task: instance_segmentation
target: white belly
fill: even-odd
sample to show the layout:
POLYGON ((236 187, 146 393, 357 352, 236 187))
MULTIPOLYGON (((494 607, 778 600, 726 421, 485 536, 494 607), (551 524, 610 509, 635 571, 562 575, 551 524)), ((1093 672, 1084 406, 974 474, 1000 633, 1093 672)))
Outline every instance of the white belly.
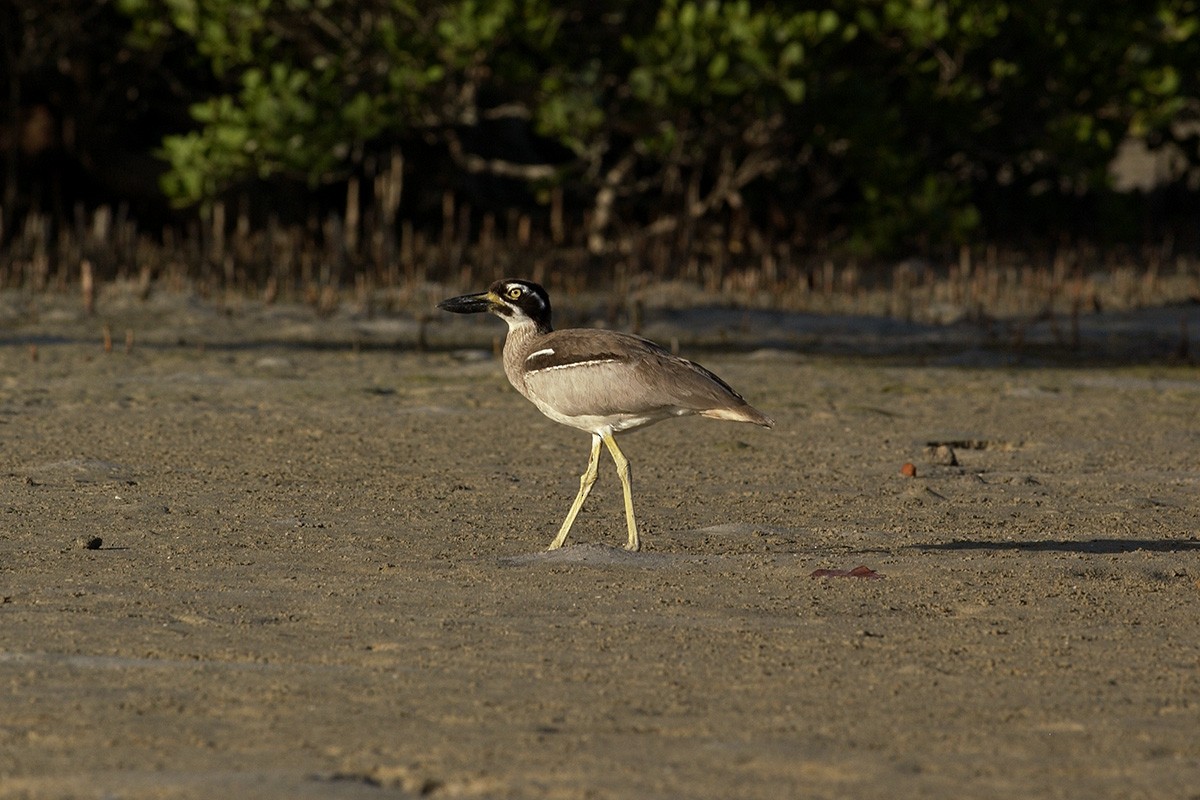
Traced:
POLYGON ((626 414, 603 416, 584 415, 570 416, 560 413, 531 395, 530 399, 545 416, 558 423, 584 431, 597 434, 612 433, 638 428, 669 418, 694 413, 681 409, 664 409, 641 414, 626 414))

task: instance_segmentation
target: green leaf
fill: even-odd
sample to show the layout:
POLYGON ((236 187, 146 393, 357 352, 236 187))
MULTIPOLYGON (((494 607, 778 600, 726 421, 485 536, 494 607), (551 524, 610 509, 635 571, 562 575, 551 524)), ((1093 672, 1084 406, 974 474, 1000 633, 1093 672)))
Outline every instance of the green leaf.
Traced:
POLYGON ((713 57, 709 63, 707 72, 710 79, 715 80, 719 79, 725 75, 729 67, 729 56, 724 52, 718 52, 713 57))

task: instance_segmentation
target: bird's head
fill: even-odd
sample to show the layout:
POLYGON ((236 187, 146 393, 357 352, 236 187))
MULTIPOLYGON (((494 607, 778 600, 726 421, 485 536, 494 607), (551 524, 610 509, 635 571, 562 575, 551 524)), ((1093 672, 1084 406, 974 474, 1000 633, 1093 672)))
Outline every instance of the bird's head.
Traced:
POLYGON ((440 302, 437 308, 455 313, 474 313, 489 312, 501 317, 512 327, 531 323, 544 332, 551 330, 551 308, 549 298, 544 288, 533 282, 514 279, 503 279, 492 284, 486 292, 455 297, 440 302))

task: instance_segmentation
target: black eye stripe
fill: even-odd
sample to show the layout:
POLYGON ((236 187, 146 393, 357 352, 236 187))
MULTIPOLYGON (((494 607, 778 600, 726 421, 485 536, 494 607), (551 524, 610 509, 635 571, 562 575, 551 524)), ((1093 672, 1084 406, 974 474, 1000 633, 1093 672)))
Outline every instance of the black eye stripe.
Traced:
POLYGON ((508 300, 526 307, 535 305, 542 308, 547 307, 547 302, 541 293, 527 287, 521 286, 514 285, 505 287, 503 293, 503 297, 508 300))

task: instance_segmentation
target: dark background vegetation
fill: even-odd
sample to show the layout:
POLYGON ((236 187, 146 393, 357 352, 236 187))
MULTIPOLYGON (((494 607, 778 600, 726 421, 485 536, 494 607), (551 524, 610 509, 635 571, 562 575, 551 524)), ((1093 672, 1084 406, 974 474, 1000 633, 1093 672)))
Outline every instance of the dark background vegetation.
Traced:
POLYGON ((83 261, 99 276, 161 276, 276 289, 484 277, 509 272, 560 283, 645 275, 720 281, 749 273, 757 286, 816 279, 815 263, 852 263, 881 272, 905 258, 958 266, 997 250, 1052 264, 1069 251, 1078 270, 1118 261, 1150 267, 1200 251, 1200 9, 1196 0, 836 0, 770 3, 693 0, 630 2, 320 0, 0 0, 0 284, 39 286, 72 280, 83 261), (1120 151, 1131 146, 1148 148, 1150 161, 1124 175, 1113 167, 1120 151))

